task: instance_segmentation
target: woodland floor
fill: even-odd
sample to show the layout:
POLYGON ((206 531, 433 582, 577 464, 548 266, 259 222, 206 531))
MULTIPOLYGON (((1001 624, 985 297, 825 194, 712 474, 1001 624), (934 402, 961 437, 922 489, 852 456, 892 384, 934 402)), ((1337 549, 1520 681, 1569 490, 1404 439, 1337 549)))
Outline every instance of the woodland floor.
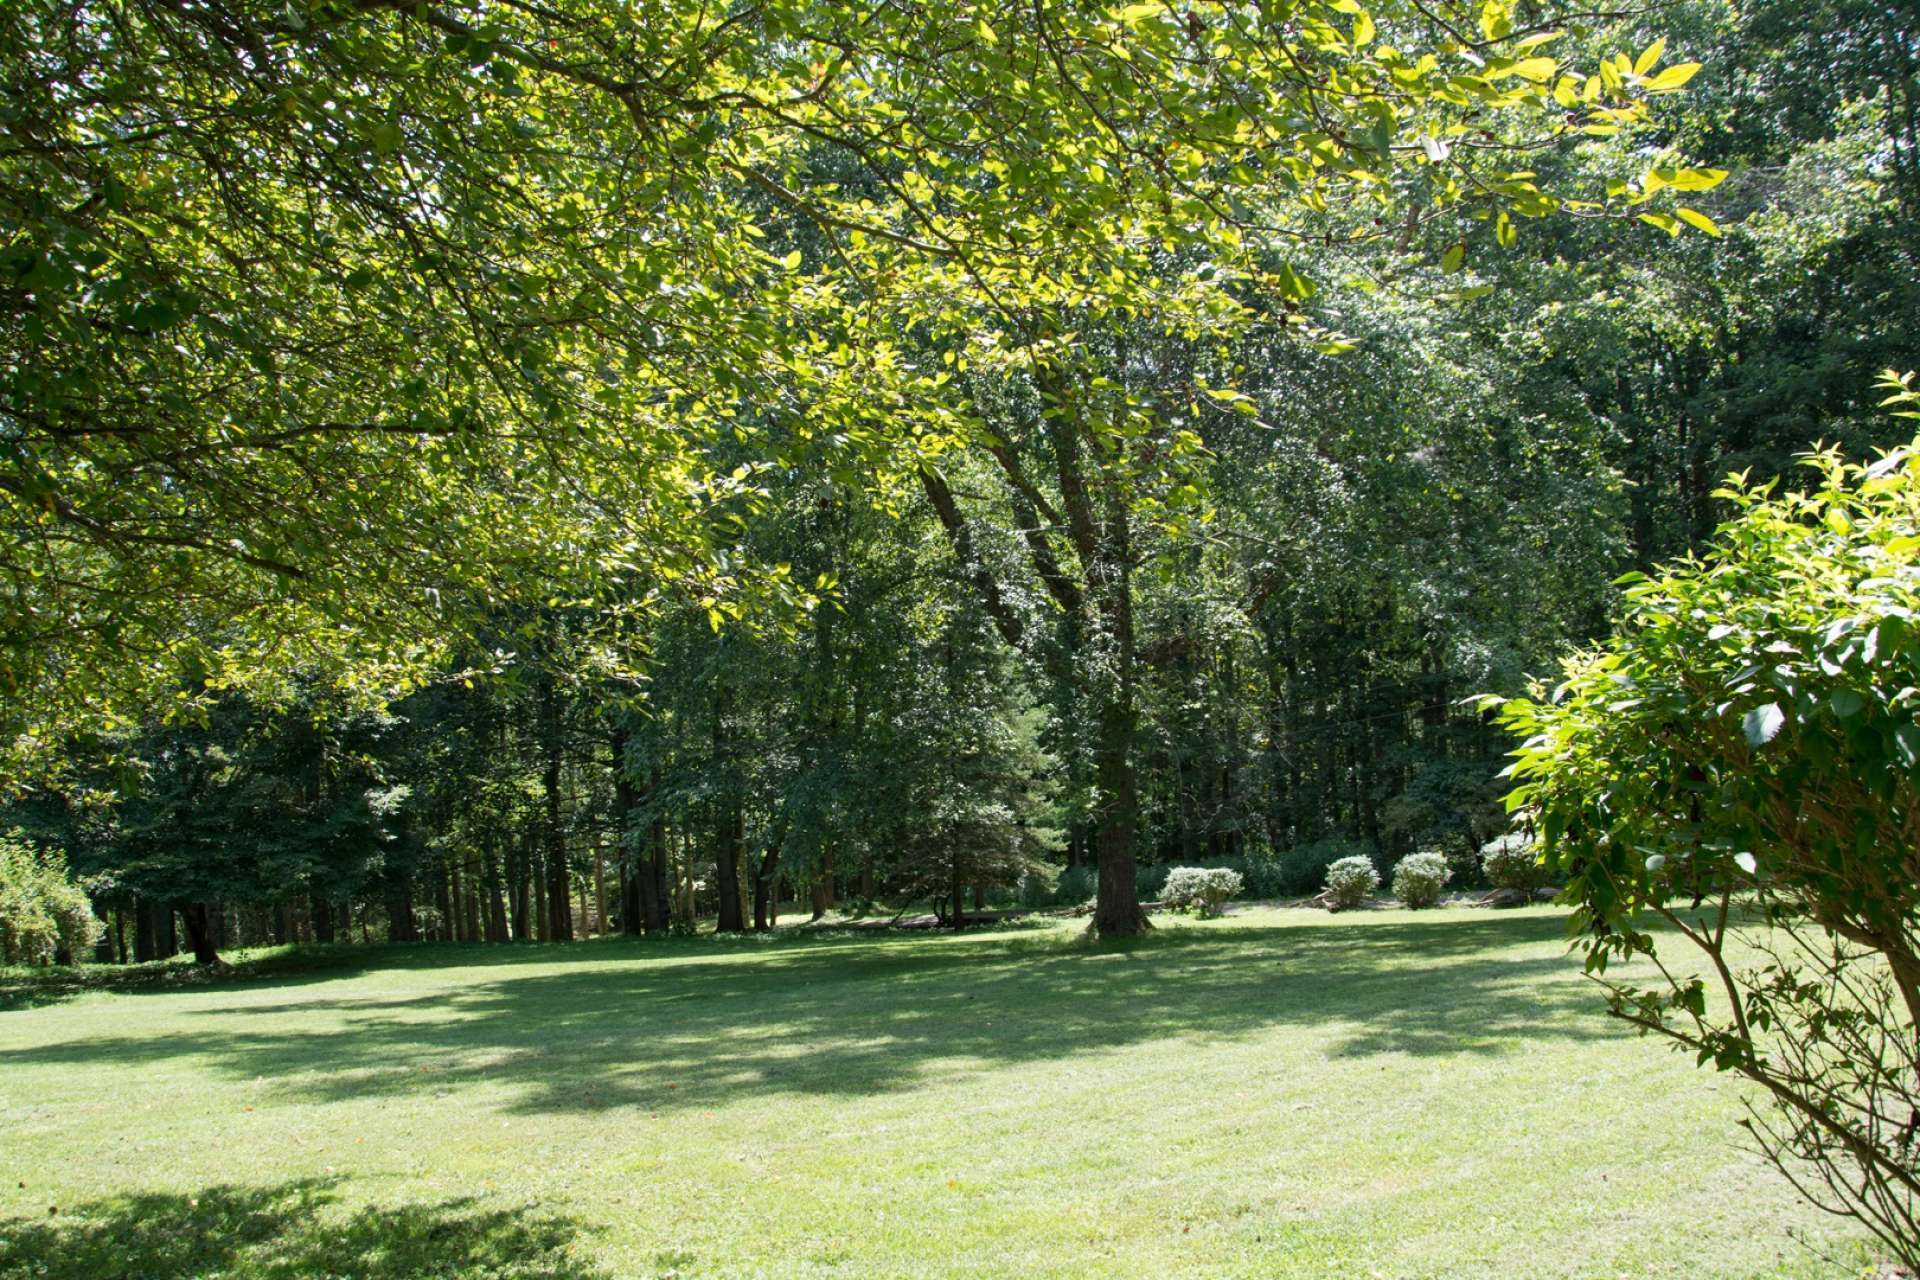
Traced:
POLYGON ((1098 949, 1072 923, 1048 921, 956 936, 799 934, 752 940, 594 941, 569 947, 352 949, 278 960, 278 976, 104 990, 0 984, 0 1276, 420 1280, 430 1277, 1369 1277, 1829 1276, 1859 1274, 1858 1247, 1738 1144, 1739 1088, 1605 1019, 1552 910, 1326 913, 1265 908, 1206 923, 1167 920, 1142 944, 1098 949), (1824 1261, 1791 1231, 1852 1264, 1824 1261))

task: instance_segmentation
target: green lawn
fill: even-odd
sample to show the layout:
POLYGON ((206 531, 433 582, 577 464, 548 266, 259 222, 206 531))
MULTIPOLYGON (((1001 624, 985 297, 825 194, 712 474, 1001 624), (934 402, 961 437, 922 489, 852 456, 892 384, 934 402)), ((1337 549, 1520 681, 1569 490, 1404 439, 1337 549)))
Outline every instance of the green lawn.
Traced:
POLYGON ((1256 908, 1210 923, 1168 921, 1145 943, 1102 950, 1065 922, 955 936, 786 935, 749 941, 593 942, 566 948, 387 948, 335 953, 333 966, 213 985, 65 993, 14 988, 0 1031, 0 1276, 101 1277, 1175 1276, 1256 1277, 1831 1276, 1859 1270, 1846 1230, 1806 1208, 1738 1140, 1739 1088, 1606 1021, 1550 910, 1325 913, 1256 908), (1855 1263, 1822 1262, 1792 1231, 1855 1263))

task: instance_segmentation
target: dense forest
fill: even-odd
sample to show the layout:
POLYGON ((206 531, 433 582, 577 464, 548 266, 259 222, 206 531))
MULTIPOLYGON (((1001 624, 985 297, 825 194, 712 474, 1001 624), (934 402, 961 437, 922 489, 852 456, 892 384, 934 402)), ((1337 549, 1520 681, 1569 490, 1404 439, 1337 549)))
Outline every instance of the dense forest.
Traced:
MULTIPOLYGON (((1052 183, 1049 212, 921 186, 979 161, 931 122, 960 81, 912 88, 927 116, 897 135, 851 108, 768 141, 729 115, 721 79, 581 93, 601 76, 585 29, 539 44, 533 7, 367 35, 343 21, 298 58, 247 54, 248 14, 142 5, 63 20, 37 4, 0 18, 14 98, 0 180, 10 278, 0 425, 12 841, 62 853, 109 925, 101 955, 122 961, 294 940, 565 940, 595 933, 765 929, 781 915, 1102 903, 1100 926, 1124 932, 1172 865, 1232 865, 1260 897, 1311 894, 1334 859, 1440 850, 1471 883, 1475 851, 1505 830, 1506 735, 1470 699, 1514 692, 1610 627, 1621 574, 1689 555, 1725 516, 1725 476, 1777 477, 1819 440, 1861 456, 1906 434, 1876 407, 1880 371, 1909 364, 1920 308, 1916 19, 1900 5, 1686 0, 1631 17, 1482 12, 1487 45, 1553 29, 1566 66, 1630 54, 1645 113, 1622 130, 1581 115, 1600 88, 1512 62, 1520 91, 1381 122, 1379 182, 1485 140, 1496 204, 1290 194, 1298 218, 1254 246, 1255 212, 1183 238, 1132 212, 1140 245, 1091 252, 1044 224, 1129 208, 1128 170, 1093 143, 1077 158, 1114 185, 1052 183), (1575 125, 1551 146, 1496 129, 1516 109, 1575 125), (1061 283, 1111 268, 1112 294, 1097 306, 1061 283), (575 164, 634 173, 620 191, 584 186, 575 164), (887 222, 919 199, 949 215, 887 222), (473 106, 505 94, 532 120, 473 106)), ((1200 181, 1231 158, 1151 155, 1134 131, 1207 139, 1207 102, 1157 122, 1115 92, 1114 149, 1165 179, 1147 200, 1260 202, 1270 175, 1200 181)), ((1051 38, 984 11, 952 30, 999 76, 1051 38)), ((1019 121, 975 105, 1009 141, 1000 169, 1070 140, 1019 121)), ((1398 74, 1369 22, 1334 34, 1360 74, 1398 74)), ((1188 33, 1137 5, 1121 16, 1148 43, 1188 33)), ((1364 103, 1339 143, 1363 153, 1364 103)))

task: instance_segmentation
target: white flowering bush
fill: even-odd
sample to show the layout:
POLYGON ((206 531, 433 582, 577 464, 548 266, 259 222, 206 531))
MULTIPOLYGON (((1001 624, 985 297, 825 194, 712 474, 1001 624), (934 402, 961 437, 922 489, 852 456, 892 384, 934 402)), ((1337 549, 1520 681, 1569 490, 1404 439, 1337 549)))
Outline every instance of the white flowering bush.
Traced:
POLYGON ((1339 907, 1358 906, 1377 891, 1381 879, 1371 859, 1365 856, 1349 856, 1336 861, 1328 867, 1325 887, 1333 905, 1339 907))
POLYGON ((1400 860, 1394 870, 1392 885, 1394 895, 1406 907, 1416 909, 1430 907, 1436 904, 1450 875, 1450 870, 1445 856, 1440 852, 1424 851, 1414 853, 1400 860))
POLYGON ((1530 895, 1544 882, 1544 871, 1534 842, 1521 833, 1512 833, 1496 838, 1481 849, 1482 868, 1488 882, 1496 889, 1512 890, 1530 895))
POLYGON ((1238 894, 1244 886, 1243 877, 1235 870, 1220 868, 1175 867, 1169 871, 1160 898, 1170 910, 1191 911, 1203 918, 1220 916, 1225 902, 1238 894))

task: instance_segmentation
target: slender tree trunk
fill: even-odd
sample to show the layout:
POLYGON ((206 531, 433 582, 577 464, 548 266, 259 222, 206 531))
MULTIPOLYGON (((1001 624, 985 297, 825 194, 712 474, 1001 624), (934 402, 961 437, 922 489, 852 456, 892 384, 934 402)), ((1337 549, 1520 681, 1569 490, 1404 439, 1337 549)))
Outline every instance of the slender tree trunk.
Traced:
POLYGON ((501 878, 497 852, 490 838, 483 853, 482 881, 486 902, 486 940, 491 943, 502 943, 509 939, 506 899, 501 878))
MULTIPOLYGON (((649 828, 650 858, 642 893, 642 908, 645 914, 645 929, 648 934, 662 934, 668 930, 670 898, 669 876, 671 859, 668 833, 664 817, 656 816, 649 828)), ((661 782, 657 768, 652 775, 652 786, 656 792, 661 782)))
POLYGON ((600 934, 607 932, 607 900, 603 851, 596 844, 594 860, 594 874, 593 878, 595 919, 593 923, 593 933, 600 934))
POLYGON ((542 785, 544 806, 543 838, 547 880, 548 941, 571 941, 573 937, 570 880, 562 812, 562 726, 558 694, 550 674, 543 676, 540 688, 540 711, 543 753, 542 785))
POLYGON ((531 857, 528 873, 531 897, 530 924, 529 937, 542 942, 551 940, 551 918, 547 904, 549 882, 540 863, 538 851, 531 857))
POLYGON ((531 940, 533 912, 531 888, 531 860, 529 856, 530 840, 524 832, 517 842, 518 848, 508 850, 509 897, 512 937, 517 943, 531 940))
POLYGON ((722 933, 738 933, 746 931, 741 880, 743 818, 736 799, 721 805, 716 828, 716 875, 719 900, 716 931, 722 933))
POLYGON ((780 859, 784 838, 784 827, 778 827, 772 834, 767 852, 753 872, 753 907, 754 929, 758 932, 768 931, 777 919, 780 859))
POLYGON ((643 901, 646 878, 643 873, 644 861, 640 851, 639 833, 632 829, 637 800, 637 789, 629 773, 628 734, 624 727, 616 725, 612 730, 610 742, 612 753, 611 769, 614 788, 613 822, 619 854, 617 867, 621 931, 629 935, 639 935, 645 926, 643 901))
POLYGON ((834 864, 831 844, 822 847, 820 862, 814 873, 809 886, 809 894, 812 920, 819 921, 834 905, 834 864))

